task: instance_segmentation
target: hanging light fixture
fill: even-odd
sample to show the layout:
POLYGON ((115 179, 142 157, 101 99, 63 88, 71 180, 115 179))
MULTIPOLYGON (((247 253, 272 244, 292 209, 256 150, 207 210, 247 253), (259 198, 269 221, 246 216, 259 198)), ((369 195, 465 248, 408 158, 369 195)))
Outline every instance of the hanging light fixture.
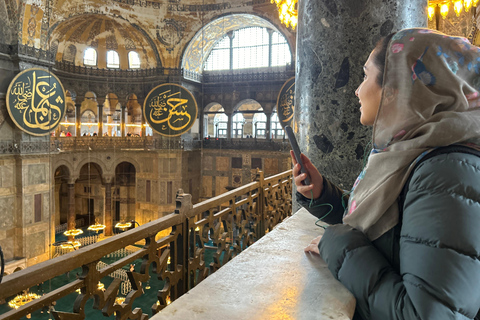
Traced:
POLYGON ((132 223, 131 222, 127 222, 123 223, 119 222, 115 225, 115 228, 122 229, 120 230, 124 231, 132 226, 132 223))
POLYGON ((91 225, 87 228, 88 230, 95 231, 97 234, 100 231, 105 229, 106 227, 106 226, 99 223, 98 220, 97 220, 95 224, 91 225))
POLYGON ((298 23, 298 12, 296 8, 298 0, 271 0, 271 3, 275 3, 278 9, 280 21, 288 27, 295 29, 298 23))
POLYGON ((26 304, 36 299, 40 299, 38 298, 42 297, 34 293, 24 293, 20 295, 18 295, 8 303, 9 307, 14 308, 12 309, 17 309, 26 304))
POLYGON ((66 231, 65 230, 64 235, 69 236, 70 236, 74 237, 78 235, 83 234, 83 231, 80 229, 71 229, 66 231))
POLYGON ((454 12, 455 12, 457 17, 459 17, 462 11, 469 12, 472 7, 477 7, 480 0, 428 0, 428 17, 431 22, 435 15, 435 11, 436 7, 440 7, 440 14, 444 20, 447 17, 450 9, 450 5, 453 5, 454 12))

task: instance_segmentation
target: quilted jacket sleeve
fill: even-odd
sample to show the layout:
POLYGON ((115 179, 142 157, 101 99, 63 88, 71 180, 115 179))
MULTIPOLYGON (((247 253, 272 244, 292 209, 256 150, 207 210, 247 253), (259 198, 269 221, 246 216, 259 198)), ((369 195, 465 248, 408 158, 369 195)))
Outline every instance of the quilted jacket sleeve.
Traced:
POLYGON ((341 223, 343 218, 344 209, 342 203, 342 196, 344 202, 348 204, 348 196, 343 194, 343 190, 339 188, 323 176, 323 191, 319 198, 315 199, 313 202, 301 194, 297 192, 296 195, 297 202, 304 207, 313 215, 320 219, 323 217, 322 221, 331 224, 341 223), (332 210, 329 214, 330 208, 332 210))
POLYGON ((433 157, 423 162, 415 171, 410 182, 404 205, 400 244, 400 273, 394 270, 387 260, 363 234, 347 225, 337 225, 327 228, 319 245, 320 253, 334 275, 353 293, 357 300, 357 310, 364 319, 377 319, 381 320, 398 319, 473 319, 480 308, 480 261, 480 159, 476 156, 457 153, 451 153, 433 157))

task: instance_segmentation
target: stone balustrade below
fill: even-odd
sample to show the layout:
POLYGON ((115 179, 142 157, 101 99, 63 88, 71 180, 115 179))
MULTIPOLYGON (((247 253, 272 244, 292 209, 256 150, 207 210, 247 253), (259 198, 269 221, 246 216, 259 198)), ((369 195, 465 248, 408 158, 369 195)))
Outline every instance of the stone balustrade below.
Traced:
POLYGON ((151 320, 218 319, 248 319, 252 320, 269 319, 352 319, 355 308, 355 299, 345 287, 332 276, 325 263, 318 255, 304 253, 303 248, 307 246, 312 239, 323 233, 323 229, 315 225, 316 218, 302 208, 295 214, 278 225, 270 232, 209 277, 154 316, 151 320))

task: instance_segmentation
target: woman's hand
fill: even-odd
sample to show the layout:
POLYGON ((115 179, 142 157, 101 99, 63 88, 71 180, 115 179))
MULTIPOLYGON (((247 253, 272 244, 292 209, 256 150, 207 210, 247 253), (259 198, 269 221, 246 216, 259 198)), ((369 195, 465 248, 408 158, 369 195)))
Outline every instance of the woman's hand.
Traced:
POLYGON ((297 162, 294 154, 292 150, 290 152, 293 164, 294 164, 293 175, 296 187, 298 192, 308 199, 312 199, 312 191, 313 193, 313 199, 319 198, 322 192, 323 186, 323 178, 317 169, 306 156, 302 152, 301 158, 305 168, 306 173, 300 173, 301 166, 297 162), (307 173, 310 178, 310 185, 305 185, 302 183, 307 176, 307 173))
POLYGON ((321 235, 316 238, 314 238, 308 246, 304 248, 304 252, 309 252, 317 254, 319 254, 319 250, 318 246, 320 241, 322 237, 322 235, 321 235))

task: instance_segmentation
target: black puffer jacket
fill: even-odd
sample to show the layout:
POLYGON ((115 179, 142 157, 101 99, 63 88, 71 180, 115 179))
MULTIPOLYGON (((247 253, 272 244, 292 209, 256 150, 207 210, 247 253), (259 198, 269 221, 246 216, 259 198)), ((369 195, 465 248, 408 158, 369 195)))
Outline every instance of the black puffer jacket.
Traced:
POLYGON ((357 314, 366 320, 415 319, 473 319, 478 314, 480 303, 480 157, 463 153, 448 153, 434 156, 422 162, 411 175, 402 203, 400 222, 392 229, 371 243, 363 233, 347 225, 341 224, 344 209, 341 202, 342 191, 324 178, 324 192, 309 209, 309 200, 297 193, 297 201, 318 218, 327 214, 329 207, 316 205, 329 202, 335 209, 323 220, 330 224, 337 224, 326 229, 319 246, 320 253, 335 277, 350 290, 357 300, 357 314))

